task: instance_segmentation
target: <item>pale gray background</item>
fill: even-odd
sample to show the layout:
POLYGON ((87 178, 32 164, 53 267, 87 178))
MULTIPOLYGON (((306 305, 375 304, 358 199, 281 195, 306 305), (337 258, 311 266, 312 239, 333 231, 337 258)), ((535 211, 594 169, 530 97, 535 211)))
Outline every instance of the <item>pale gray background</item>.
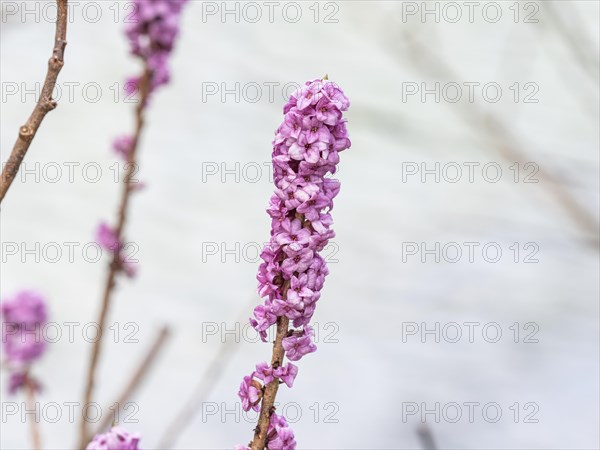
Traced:
MULTIPOLYGON (((202 17, 202 2, 191 1, 184 13, 181 37, 171 63, 173 82, 153 98, 140 153, 141 172, 148 188, 133 199, 126 236, 139 245, 140 273, 134 281, 124 280, 115 297, 109 322, 139 323, 138 343, 106 343, 99 375, 98 399, 104 406, 114 398, 161 324, 170 324, 174 333, 157 366, 136 397, 139 423, 125 426, 143 434, 142 448, 152 448, 222 346, 218 336, 203 340, 202 323, 232 323, 254 303, 257 263, 202 255, 203 243, 244 244, 268 240, 270 222, 264 210, 273 187, 265 169, 257 183, 214 176, 203 182, 203 162, 261 164, 270 161, 272 132, 281 121, 281 86, 329 74, 353 101, 347 116, 353 147, 343 154, 338 175, 343 185, 334 210, 337 252, 314 320, 337 324, 336 343, 320 343, 318 352, 302 360, 295 388, 280 390, 281 402, 297 402, 304 416, 293 425, 300 448, 351 449, 421 448, 416 433, 418 417, 402 423, 402 402, 499 402, 504 414, 498 423, 486 423, 479 414, 474 421, 429 423, 440 449, 518 449, 599 448, 598 250, 592 238, 554 198, 549 183, 513 183, 510 160, 503 157, 488 130, 478 122, 481 112, 464 121, 463 108, 494 114, 509 129, 526 160, 540 164, 597 222, 598 218, 598 2, 591 1, 539 3, 538 23, 514 23, 510 2, 500 2, 504 16, 496 23, 486 22, 478 9, 473 23, 410 19, 403 23, 401 2, 338 2, 337 23, 314 23, 310 3, 302 3, 303 17, 297 24, 284 20, 278 8, 274 23, 202 17), (401 342, 402 321, 426 322, 498 322, 505 333, 499 344, 486 343, 478 333, 475 343, 401 342), (499 183, 477 182, 401 182, 402 162, 463 162, 499 163, 504 175, 499 183), (402 262, 402 242, 453 242, 498 242, 505 252, 499 263, 486 263, 479 252, 475 262, 402 262), (504 92, 498 104, 487 103, 478 93, 474 103, 422 102, 416 96, 402 103, 402 82, 499 82, 504 92), (265 96, 255 103, 214 96, 202 102, 202 83, 280 83, 272 102, 265 96), (538 264, 513 263, 509 247, 513 242, 539 244, 538 264), (538 323, 538 344, 512 343, 510 324, 538 323), (514 103, 510 84, 532 82, 539 86, 538 103, 514 103), (513 423, 510 405, 537 402, 538 424, 513 423), (453 77, 432 74, 417 56, 429 52, 457 73, 453 77), (338 423, 323 423, 324 403, 336 403, 338 423), (321 416, 317 424, 310 406, 321 404, 321 416)), ((100 219, 113 220, 119 188, 109 168, 116 160, 110 150, 112 137, 132 129, 132 105, 114 101, 110 87, 140 69, 127 54, 127 43, 112 13, 125 5, 103 1, 99 23, 84 21, 80 5, 68 30, 68 45, 59 83, 78 82, 73 103, 63 97, 57 110, 48 115, 27 156, 26 165, 73 162, 101 164, 103 175, 99 183, 85 183, 78 169, 71 184, 65 171, 57 183, 16 180, 2 207, 2 241, 22 243, 89 242, 100 219), (96 104, 83 99, 81 87, 87 82, 99 83, 104 95, 96 104)), ((85 263, 78 251, 75 262, 22 262, 15 255, 2 264, 2 297, 27 287, 46 294, 54 322, 93 322, 99 303, 106 263, 85 263)), ((3 96, 10 82, 29 89, 43 79, 54 28, 53 22, 3 15, 0 50, 3 96)), ((34 369, 45 385, 41 404, 81 401, 84 369, 91 346, 82 339, 80 329, 73 344, 64 336, 34 369)), ((198 413, 174 448, 191 449, 229 448, 249 440, 253 424, 232 414, 204 419, 198 413)), ((214 379, 208 401, 233 410, 240 378, 270 356, 270 346, 247 342, 240 345, 227 368, 214 379)), ((33 108, 34 96, 2 98, 1 147, 4 162, 20 126, 33 108)), ((77 428, 64 417, 57 424, 42 423, 45 448, 73 447, 77 428)), ((30 448, 26 427, 17 416, 2 420, 2 448, 30 448)), ((2 404, 23 399, 6 396, 3 382, 2 404)))

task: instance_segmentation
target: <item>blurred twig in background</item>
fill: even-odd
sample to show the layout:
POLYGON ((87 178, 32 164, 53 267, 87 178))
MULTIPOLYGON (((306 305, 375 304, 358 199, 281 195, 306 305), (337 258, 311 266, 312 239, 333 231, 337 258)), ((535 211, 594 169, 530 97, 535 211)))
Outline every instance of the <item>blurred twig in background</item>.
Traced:
MULTIPOLYGON (((600 61, 598 57, 600 49, 585 31, 586 28, 577 9, 577 2, 572 2, 568 8, 557 9, 554 2, 548 1, 541 4, 545 20, 540 21, 543 26, 535 28, 539 32, 557 36, 565 45, 567 50, 572 54, 574 64, 565 65, 562 58, 553 58, 558 72, 564 75, 578 69, 590 83, 573 83, 572 79, 566 78, 565 82, 571 85, 573 94, 577 96, 585 114, 594 123, 598 122, 600 91, 600 61)), ((539 42, 547 42, 549 36, 542 36, 539 42)), ((549 51, 557 49, 551 47, 549 51)))
MULTIPOLYGON (((210 362, 208 363, 204 372, 199 379, 199 383, 193 392, 162 435, 156 448, 163 449, 172 448, 185 429, 189 424, 196 414, 205 400, 210 394, 219 376, 225 369, 232 358, 240 347, 237 343, 226 340, 210 362)), ((237 320, 241 323, 248 320, 248 307, 246 304, 242 309, 237 320)), ((253 298, 250 303, 252 307, 256 302, 253 298)))
POLYGON ((41 441, 41 436, 39 426, 40 418, 38 412, 39 407, 36 407, 36 391, 38 387, 37 383, 30 377, 29 373, 24 374, 26 378, 25 383, 26 401, 27 411, 33 411, 34 417, 29 421, 32 440, 32 448, 35 450, 41 450, 42 446, 41 441))
POLYGON ((598 89, 600 81, 600 59, 598 56, 598 49, 586 34, 575 4, 570 5, 559 12, 552 1, 541 2, 546 17, 550 18, 554 26, 571 51, 574 59, 579 65, 592 82, 594 87, 598 89), (570 26, 565 22, 564 15, 568 11, 568 21, 570 26))
POLYGON ((66 43, 67 16, 68 12, 67 0, 57 0, 57 8, 56 27, 53 51, 52 55, 48 62, 48 69, 38 101, 26 123, 19 130, 19 135, 14 145, 10 155, 3 168, 0 180, 0 203, 3 200, 16 175, 34 137, 46 114, 56 108, 57 104, 52 96, 58 76, 64 64, 64 54, 66 43))
POLYGON ((437 448, 431 431, 426 422, 417 428, 417 434, 422 444, 423 450, 437 450, 437 448))
MULTIPOLYGON (((133 395, 143 380, 148 374, 151 367, 170 334, 170 330, 167 326, 163 326, 159 331, 154 342, 136 370, 133 374, 130 380, 116 401, 110 404, 112 405, 116 404, 117 408, 114 412, 115 416, 122 410, 125 404, 133 395)), ((110 427, 112 418, 110 415, 106 415, 97 429, 96 433, 101 433, 110 427)))
MULTIPOLYGON (((151 69, 146 65, 139 83, 140 98, 136 110, 136 120, 135 131, 131 148, 127 155, 126 173, 122 185, 121 199, 118 211, 118 221, 115 230, 115 238, 119 246, 117 250, 113 252, 113 257, 109 267, 97 323, 99 328, 99 336, 102 336, 116 282, 117 276, 123 269, 120 250, 123 240, 123 234, 127 216, 129 202, 131 194, 135 189, 135 185, 132 181, 137 165, 136 153, 144 125, 145 109, 151 88, 151 69)), ((92 402, 96 371, 102 347, 102 339, 98 338, 94 343, 87 373, 83 406, 85 407, 92 402)), ((81 419, 79 448, 84 448, 90 437, 86 418, 81 419)))
MULTIPOLYGON (((495 114, 484 110, 474 103, 457 103, 450 109, 469 125, 485 134, 486 138, 492 138, 493 146, 502 157, 509 161, 524 164, 531 160, 526 149, 528 146, 518 140, 510 131, 508 124, 495 114)), ((582 206, 567 189, 562 181, 541 165, 539 165, 538 175, 542 185, 546 188, 556 201, 584 233, 586 239, 594 248, 598 249, 599 239, 598 233, 599 225, 595 217, 582 206)), ((407 55, 418 68, 430 76, 442 79, 456 80, 460 79, 457 73, 445 62, 444 57, 427 45, 423 43, 405 26, 403 35, 407 55)))

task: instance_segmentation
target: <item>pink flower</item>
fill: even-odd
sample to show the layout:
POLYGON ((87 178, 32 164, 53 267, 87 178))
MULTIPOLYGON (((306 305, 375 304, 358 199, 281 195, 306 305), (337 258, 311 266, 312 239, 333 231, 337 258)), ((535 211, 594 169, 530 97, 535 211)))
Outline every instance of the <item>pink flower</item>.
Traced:
POLYGON ((297 99, 296 106, 299 110, 303 110, 309 106, 314 105, 324 96, 321 90, 322 85, 321 85, 320 81, 315 81, 300 89, 300 90, 297 94, 297 99))
POLYGON ((117 251, 121 246, 114 229, 104 222, 102 222, 98 227, 96 233, 96 242, 102 247, 113 252, 117 251))
POLYGON ((287 259, 284 260, 282 264, 282 273, 288 278, 292 276, 295 271, 301 273, 307 270, 313 257, 313 252, 310 248, 304 247, 299 244, 294 243, 286 246, 285 251, 287 255, 287 259))
POLYGON ((9 393, 12 395, 16 394, 19 390, 27 385, 33 388, 35 392, 41 391, 41 386, 25 372, 19 371, 15 371, 10 374, 9 381, 9 393))
POLYGON ((297 141, 290 146, 289 153, 290 157, 296 160, 304 160, 310 163, 317 163, 321 155, 320 152, 328 148, 328 142, 316 141, 310 142, 308 133, 306 134, 301 134, 297 141))
POLYGON ((265 361, 256 365, 256 369, 255 376, 263 381, 264 385, 266 385, 273 381, 275 378, 273 375, 273 370, 265 361))
POLYGON ((240 386, 238 393, 238 395, 242 401, 242 407, 244 411, 248 411, 251 409, 258 412, 260 408, 259 405, 260 400, 262 397, 262 387, 254 378, 254 373, 249 376, 245 376, 240 386))
POLYGON ((342 115, 339 109, 327 98, 322 98, 316 106, 315 110, 316 112, 316 119, 328 125, 333 126, 337 125, 342 115))
POLYGON ((109 432, 96 435, 92 441, 87 445, 86 450, 138 450, 138 444, 141 436, 137 433, 130 433, 120 427, 113 427, 109 432))
POLYGON ((133 138, 128 135, 124 135, 117 138, 113 141, 113 150, 125 161, 129 161, 129 156, 132 150, 133 146, 133 138))
POLYGON ((315 142, 320 141, 325 143, 329 143, 331 141, 332 137, 331 133, 328 127, 320 120, 316 117, 312 117, 308 116, 302 120, 302 127, 305 133, 308 142, 315 142))
POLYGON ((266 337, 267 335, 266 330, 271 326, 276 323, 277 317, 271 310, 271 305, 269 304, 267 305, 259 305, 254 309, 254 313, 255 319, 251 319, 250 322, 255 329, 259 332, 262 340, 266 343, 266 337))
POLYGON ((276 429, 278 430, 276 436, 269 441, 268 448, 270 450, 294 450, 296 447, 296 443, 294 434, 290 427, 276 429))
POLYGON ((285 115, 284 121, 276 133, 277 137, 275 142, 279 143, 284 141, 290 138, 297 139, 299 135, 303 128, 303 117, 300 113, 296 112, 291 112, 285 115))
POLYGON ((126 81, 124 87, 124 91, 127 96, 131 96, 137 94, 139 90, 140 78, 138 77, 129 77, 126 81))
POLYGON ((320 217, 321 212, 332 205, 331 199, 324 192, 320 191, 315 193, 300 204, 296 209, 298 213, 304 214, 305 218, 310 221, 318 221, 320 217))
POLYGON ((45 300, 41 295, 33 291, 21 291, 12 298, 4 301, 1 306, 2 316, 2 345, 6 359, 18 371, 42 356, 47 344, 43 336, 42 329, 47 321, 47 313, 45 300))
POLYGON ((334 83, 329 82, 324 84, 323 89, 324 94, 327 99, 337 108, 341 111, 346 111, 350 106, 350 101, 345 95, 341 88, 334 83))
POLYGON ((286 352, 286 356, 292 361, 297 361, 307 354, 316 351, 316 346, 312 341, 313 331, 311 327, 305 326, 301 332, 296 331, 290 336, 283 339, 283 346, 286 352))
POLYGON ((272 312, 278 316, 285 316, 293 320, 302 317, 302 311, 301 307, 292 304, 284 299, 274 299, 272 306, 272 312))
POLYGON ((119 240, 116 234, 116 231, 104 222, 102 222, 98 227, 96 233, 96 242, 102 247, 119 256, 119 270, 123 271, 127 277, 132 278, 136 276, 138 268, 137 261, 130 260, 123 245, 119 240))
POLYGON ((44 324, 47 320, 47 311, 44 299, 40 294, 34 291, 24 290, 16 294, 12 299, 8 299, 3 302, 1 309, 4 322, 14 323, 18 326, 25 326, 33 324, 44 324))
POLYGON ((290 427, 288 425, 284 417, 273 413, 271 416, 269 428, 267 435, 268 442, 266 447, 270 450, 295 450, 296 444, 294 434, 290 427))
POLYGON ((291 363, 289 363, 284 366, 281 366, 274 370, 273 373, 276 377, 280 378, 289 388, 292 388, 295 379, 298 372, 298 367, 291 363))
POLYGON ((296 219, 292 220, 286 219, 281 222, 281 231, 276 235, 274 237, 275 242, 279 245, 287 245, 292 243, 296 243, 302 245, 307 244, 312 233, 307 229, 302 227, 300 220, 296 219))
POLYGON ((290 283, 290 287, 287 292, 287 301, 292 305, 297 306, 298 309, 303 310, 306 302, 310 302, 314 294, 312 290, 307 287, 308 277, 306 273, 304 273, 298 276, 292 276, 290 283))

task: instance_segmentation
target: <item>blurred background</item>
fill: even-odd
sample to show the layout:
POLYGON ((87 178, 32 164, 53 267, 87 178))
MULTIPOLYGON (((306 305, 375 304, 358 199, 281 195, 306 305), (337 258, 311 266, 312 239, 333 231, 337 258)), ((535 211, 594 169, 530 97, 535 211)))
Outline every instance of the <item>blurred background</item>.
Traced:
MULTIPOLYGON (((142 433, 142 448, 217 449, 249 442, 256 416, 242 412, 236 396, 241 378, 271 354, 271 345, 259 343, 245 322, 255 304, 259 247, 269 238, 270 219, 264 211, 273 188, 269 166, 273 133, 282 120, 282 107, 295 85, 327 75, 344 89, 353 104, 347 115, 352 148, 342 154, 338 176, 343 186, 333 211, 337 236, 325 251, 330 270, 314 319, 319 350, 301 361, 294 389, 280 389, 278 411, 287 416, 302 449, 417 449, 431 446, 418 437, 425 423, 438 449, 590 449, 599 447, 599 276, 598 247, 599 193, 599 3, 594 1, 466 2, 347 1, 331 2, 189 2, 183 13, 181 35, 171 62, 172 82, 153 96, 140 148, 138 177, 147 187, 133 198, 125 237, 136 245, 139 273, 135 280, 120 279, 111 309, 95 399, 106 413, 164 324, 173 333, 119 421, 126 429, 142 433), (164 433, 186 404, 186 422, 167 437, 164 433)), ((132 131, 134 105, 121 93, 124 80, 141 69, 129 55, 123 30, 130 3, 80 1, 72 12, 57 109, 47 116, 1 209, 1 298, 26 288, 43 292, 62 335, 33 370, 45 387, 39 399, 45 449, 73 448, 81 410, 70 420, 66 403, 82 401, 85 369, 92 345, 82 330, 96 318, 108 260, 83 251, 101 219, 113 224, 123 169, 110 147, 114 137, 132 131), (45 406, 59 404, 60 418, 45 406), (75 322, 71 339, 66 324, 75 322)), ((52 2, 1 2, 1 150, 5 162, 20 126, 32 111, 50 52, 54 30, 52 2)), ((2 449, 30 449, 28 429, 20 413, 8 415, 8 404, 22 405, 23 397, 6 395, 6 375, 2 375, 2 449)))

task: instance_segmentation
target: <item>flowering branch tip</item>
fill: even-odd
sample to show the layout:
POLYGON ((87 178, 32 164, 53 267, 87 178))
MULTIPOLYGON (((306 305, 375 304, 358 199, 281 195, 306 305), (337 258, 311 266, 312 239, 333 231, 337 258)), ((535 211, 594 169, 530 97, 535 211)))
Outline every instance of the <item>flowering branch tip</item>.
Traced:
POLYGON ((256 370, 244 378, 238 392, 244 410, 260 410, 258 424, 250 446, 250 450, 293 450, 296 446, 294 434, 283 417, 276 415, 274 404, 279 385, 284 383, 291 389, 299 369, 292 363, 284 364, 285 355, 291 362, 317 350, 313 340, 314 332, 309 323, 314 313, 328 270, 324 259, 319 254, 335 234, 331 228, 333 200, 340 190, 339 181, 328 176, 336 172, 340 152, 351 146, 342 112, 349 108, 349 100, 339 88, 325 77, 309 82, 292 96, 284 108, 285 119, 276 131, 273 143, 273 161, 275 189, 267 211, 271 218, 271 239, 261 252, 262 263, 258 270, 259 295, 265 299, 264 303, 256 307, 250 322, 266 343, 267 330, 276 324, 276 333, 270 366, 265 362, 256 365, 256 370))

